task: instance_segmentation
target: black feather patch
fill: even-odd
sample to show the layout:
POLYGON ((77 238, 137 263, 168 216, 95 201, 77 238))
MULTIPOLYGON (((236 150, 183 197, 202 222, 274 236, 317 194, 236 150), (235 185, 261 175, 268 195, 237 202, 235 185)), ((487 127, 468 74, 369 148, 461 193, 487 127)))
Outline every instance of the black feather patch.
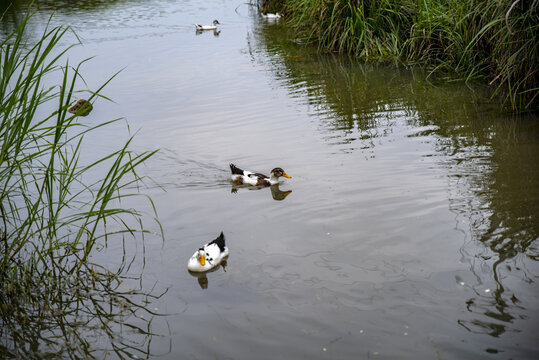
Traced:
POLYGON ((217 244, 221 252, 223 252, 225 249, 225 238, 223 232, 221 232, 220 236, 208 244, 209 245, 213 244, 217 244))
POLYGON ((245 172, 241 169, 237 167, 233 164, 231 162, 230 167, 232 174, 237 175, 243 175, 244 173, 245 172))
POLYGON ((249 176, 253 176, 254 175, 256 177, 264 179, 268 179, 269 177, 267 175, 259 173, 255 173, 255 174, 249 176))

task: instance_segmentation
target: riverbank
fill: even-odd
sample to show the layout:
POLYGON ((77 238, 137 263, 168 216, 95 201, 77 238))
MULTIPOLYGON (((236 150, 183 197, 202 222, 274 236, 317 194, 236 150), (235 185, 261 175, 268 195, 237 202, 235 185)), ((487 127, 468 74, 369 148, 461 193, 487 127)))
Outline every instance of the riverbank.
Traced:
POLYGON ((408 65, 418 64, 428 66, 431 76, 465 80, 480 79, 487 81, 492 88, 492 97, 498 97, 503 104, 514 112, 538 111, 539 105, 539 71, 537 65, 539 61, 539 21, 536 1, 471 1, 449 0, 438 1, 424 0, 376 1, 274 0, 265 0, 260 3, 262 10, 272 12, 279 11, 284 12, 287 23, 297 31, 299 36, 308 43, 317 45, 319 50, 350 54, 366 61, 398 61, 408 65))

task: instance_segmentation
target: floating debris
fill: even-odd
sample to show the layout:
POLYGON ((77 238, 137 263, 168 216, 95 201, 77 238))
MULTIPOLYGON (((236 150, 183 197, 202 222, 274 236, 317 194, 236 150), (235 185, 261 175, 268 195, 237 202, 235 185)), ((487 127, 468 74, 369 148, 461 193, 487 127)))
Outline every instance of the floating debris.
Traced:
POLYGON ((92 104, 88 101, 83 99, 80 99, 70 108, 67 110, 72 114, 77 114, 81 116, 86 116, 91 112, 93 108, 92 104))

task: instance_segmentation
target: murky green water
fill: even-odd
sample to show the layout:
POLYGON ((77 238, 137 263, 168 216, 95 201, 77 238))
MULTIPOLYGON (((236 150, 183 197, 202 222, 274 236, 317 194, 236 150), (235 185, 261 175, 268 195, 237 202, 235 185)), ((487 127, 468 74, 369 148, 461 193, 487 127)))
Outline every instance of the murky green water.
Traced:
MULTIPOLYGON (((536 116, 513 118, 502 114, 478 86, 428 83, 423 72, 384 66, 362 65, 349 58, 316 55, 288 37, 282 23, 269 23, 258 17, 254 8, 241 1, 136 1, 39 3, 40 10, 34 19, 36 32, 55 9, 53 24, 70 24, 85 43, 71 51, 70 63, 96 55, 82 70, 90 88, 96 87, 117 71, 124 69, 103 93, 116 102, 97 102, 88 120, 102 121, 125 115, 132 132, 137 131, 134 150, 163 149, 143 170, 162 187, 148 183, 165 233, 164 243, 157 237, 147 236, 143 246, 126 245, 138 254, 137 265, 125 271, 143 272, 143 287, 165 295, 149 301, 148 307, 164 316, 153 317, 150 325, 154 336, 140 338, 127 328, 117 330, 150 357, 168 358, 271 359, 530 359, 538 357, 539 303, 537 299, 539 212, 539 123, 536 116), (187 260, 198 247, 224 231, 231 254, 226 267, 200 278, 187 272, 187 260), (235 189, 229 180, 228 164, 264 172, 280 165, 293 177, 274 189, 235 189), (195 34, 193 23, 210 23, 214 19, 221 21, 220 33, 195 34)), ((125 136, 124 124, 116 130, 103 132, 95 139, 88 156, 113 148, 119 136, 125 136)), ((96 262, 114 264, 122 247, 112 241, 94 256, 96 262)), ((91 331, 97 347, 107 347, 108 338, 91 331)))

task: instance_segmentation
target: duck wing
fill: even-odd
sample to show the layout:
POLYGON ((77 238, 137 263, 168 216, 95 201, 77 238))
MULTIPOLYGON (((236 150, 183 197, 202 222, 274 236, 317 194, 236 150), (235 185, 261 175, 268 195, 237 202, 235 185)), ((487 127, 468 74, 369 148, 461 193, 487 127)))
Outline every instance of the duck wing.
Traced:
POLYGON ((254 178, 268 179, 270 178, 266 175, 259 173, 252 173, 248 175, 249 177, 254 178))

